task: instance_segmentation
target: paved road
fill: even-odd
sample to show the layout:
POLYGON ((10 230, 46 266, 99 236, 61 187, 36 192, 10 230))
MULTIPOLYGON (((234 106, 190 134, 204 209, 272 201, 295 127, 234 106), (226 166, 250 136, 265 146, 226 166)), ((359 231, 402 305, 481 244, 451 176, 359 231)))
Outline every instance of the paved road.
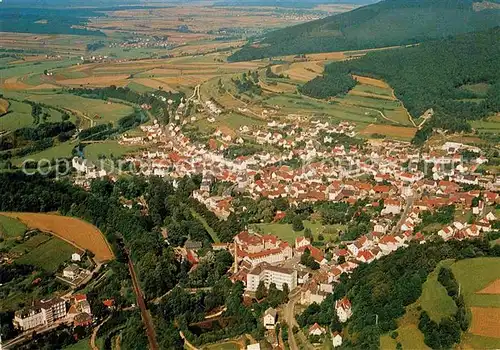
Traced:
POLYGON ((406 205, 403 214, 402 214, 400 219, 397 224, 393 228, 391 232, 393 234, 395 234, 399 232, 401 227, 406 220, 409 214, 413 207, 413 204, 418 195, 414 194, 413 196, 409 197, 406 201, 406 205))
POLYGON ((291 350, 300 350, 296 342, 295 335, 293 332, 293 327, 298 325, 295 318, 294 312, 295 304, 299 301, 300 297, 300 290, 290 295, 289 301, 284 309, 284 317, 285 321, 288 326, 288 342, 291 350))
POLYGON ((156 335, 152 319, 148 309, 147 308, 135 271, 133 264, 127 251, 128 264, 129 270, 132 280, 134 291, 136 295, 137 300, 137 304, 140 309, 143 322, 146 329, 150 350, 159 350, 159 346, 156 337, 156 335))

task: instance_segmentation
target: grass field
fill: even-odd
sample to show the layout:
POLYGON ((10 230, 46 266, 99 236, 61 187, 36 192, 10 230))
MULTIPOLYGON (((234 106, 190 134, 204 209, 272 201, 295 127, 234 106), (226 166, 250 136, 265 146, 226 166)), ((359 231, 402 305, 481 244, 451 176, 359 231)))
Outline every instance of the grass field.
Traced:
POLYGON ((79 96, 67 94, 37 94, 29 96, 31 100, 45 103, 45 104, 78 111, 91 118, 98 124, 114 122, 123 117, 133 113, 133 108, 127 105, 116 103, 109 104, 105 101, 101 100, 85 98, 79 96))
POLYGON ((118 158, 128 153, 134 152, 140 149, 138 146, 121 145, 116 141, 107 141, 105 142, 88 144, 84 149, 84 154, 86 158, 96 163, 100 158, 104 157, 109 158, 113 157, 118 158))
MULTIPOLYGON (((304 231, 295 232, 292 228, 291 224, 270 223, 268 224, 259 224, 255 225, 262 233, 275 235, 293 245, 296 237, 304 235, 304 231)), ((325 226, 318 222, 304 221, 304 228, 310 228, 316 242, 318 242, 318 234, 323 233, 325 243, 326 241, 337 239, 339 230, 345 229, 345 227, 341 225, 325 226)))
POLYGON ((466 305, 470 307, 474 306, 479 307, 496 307, 500 308, 500 294, 479 294, 476 292, 480 291, 492 283, 500 278, 500 258, 495 258, 485 257, 483 258, 479 258, 463 260, 454 263, 451 267, 455 277, 461 286, 461 292, 465 300, 466 305))
POLYGON ((376 111, 387 121, 391 121, 396 124, 404 126, 412 126, 409 115, 401 102, 395 98, 392 88, 388 84, 383 81, 371 78, 359 76, 355 76, 358 83, 347 95, 334 99, 341 103, 354 106, 362 107, 367 109, 376 111))
POLYGON ((64 142, 66 143, 61 143, 54 146, 45 150, 35 153, 19 158, 13 158, 12 163, 17 166, 20 166, 26 160, 31 160, 38 161, 44 159, 48 159, 49 161, 53 159, 62 158, 67 158, 71 156, 71 152, 75 145, 68 142, 64 142))
POLYGON ((454 315, 458 309, 452 298, 448 295, 446 290, 437 279, 440 268, 446 264, 440 264, 428 277, 422 288, 422 293, 418 301, 423 310, 427 312, 432 320, 438 323, 444 318, 454 315))
POLYGON ((470 123, 472 127, 478 131, 480 133, 492 133, 499 134, 500 132, 500 115, 495 116, 487 118, 487 119, 471 121, 470 123))
POLYGON ((48 232, 72 244, 78 248, 91 251, 95 256, 96 260, 102 262, 112 260, 114 256, 103 234, 94 226, 84 221, 75 218, 56 215, 33 213, 3 213, 1 214, 18 219, 25 223, 28 227, 38 229, 45 232, 48 232))
POLYGON ((500 258, 483 257, 463 260, 455 262, 448 260, 441 262, 437 268, 429 276, 423 287, 422 295, 415 303, 407 307, 406 314, 398 320, 398 336, 396 340, 392 339, 389 334, 381 335, 381 349, 395 349, 397 341, 401 343, 404 349, 427 349, 423 341, 423 336, 417 327, 420 313, 419 308, 428 312, 429 315, 435 322, 454 313, 456 309, 456 305, 436 279, 441 266, 447 266, 451 268, 460 286, 466 305, 472 312, 472 322, 469 331, 463 335, 463 339, 460 348, 465 349, 495 349, 500 348, 500 334, 496 329, 500 330, 500 294, 477 294, 500 278, 500 258), (497 338, 487 335, 496 334, 497 338))
POLYGON ((26 232, 27 228, 23 223, 15 219, 6 216, 0 215, 0 237, 4 239, 10 239, 20 237, 26 232))
POLYGON ((195 219, 196 219, 202 224, 205 229, 209 234, 214 242, 215 243, 220 243, 220 240, 216 232, 211 228, 203 217, 202 217, 192 209, 190 210, 192 215, 195 219))
POLYGON ((26 254, 35 249, 39 246, 46 242, 52 238, 48 235, 42 234, 38 234, 36 235, 31 237, 22 243, 17 245, 10 250, 11 253, 18 254, 26 254))
POLYGON ((15 261, 21 264, 27 264, 36 266, 50 273, 56 272, 60 265, 71 259, 71 254, 80 251, 68 243, 60 239, 51 236, 47 241, 22 256, 15 261))
POLYGON ((83 339, 74 344, 63 348, 63 350, 91 350, 90 341, 89 339, 83 339))
POLYGON ((4 115, 0 117, 0 131, 13 131, 22 127, 31 126, 33 122, 33 119, 31 115, 31 106, 25 103, 14 101, 10 101, 9 113, 4 115))

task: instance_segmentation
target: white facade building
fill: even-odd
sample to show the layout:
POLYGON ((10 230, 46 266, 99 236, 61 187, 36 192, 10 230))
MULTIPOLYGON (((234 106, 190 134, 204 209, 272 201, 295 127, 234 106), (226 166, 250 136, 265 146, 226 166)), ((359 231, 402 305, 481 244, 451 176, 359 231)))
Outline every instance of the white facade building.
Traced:
POLYGON ((297 271, 292 269, 283 268, 272 266, 266 263, 262 263, 257 266, 247 274, 247 285, 246 287, 247 291, 255 292, 257 289, 260 282, 263 281, 266 287, 269 288, 270 284, 274 283, 279 290, 283 290, 283 285, 287 284, 290 292, 297 286, 297 271))

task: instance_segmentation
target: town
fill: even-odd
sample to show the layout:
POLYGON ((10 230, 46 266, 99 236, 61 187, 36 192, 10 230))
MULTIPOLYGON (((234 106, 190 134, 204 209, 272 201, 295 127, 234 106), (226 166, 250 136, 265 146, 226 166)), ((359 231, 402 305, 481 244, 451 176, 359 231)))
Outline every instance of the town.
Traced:
MULTIPOLYGON (((257 299, 272 287, 291 296, 286 306, 266 310, 262 321, 276 347, 280 339, 274 332, 277 321, 292 328, 295 323, 294 308, 296 304, 302 307, 323 302, 335 290, 343 274, 350 275, 362 264, 369 264, 400 249, 405 249, 412 242, 423 244, 434 241, 478 239, 497 229, 499 223, 495 209, 500 202, 500 178, 477 170, 488 161, 481 148, 455 142, 447 142, 423 152, 405 142, 391 141, 359 142, 353 123, 343 122, 335 125, 317 120, 299 124, 270 121, 265 131, 247 126, 240 127, 241 137, 232 137, 219 130, 213 133, 205 143, 193 142, 181 131, 190 124, 178 120, 177 124, 140 126, 145 136, 122 137, 121 143, 147 146, 147 151, 125 156, 124 161, 134 167, 125 171, 141 176, 156 176, 172 180, 174 185, 183 177, 202 176, 200 188, 192 192, 192 197, 223 221, 242 209, 234 206, 235 194, 255 200, 284 200, 291 209, 287 211, 276 211, 269 219, 273 226, 286 226, 294 209, 326 202, 358 207, 356 215, 369 212, 369 224, 364 226, 364 231, 353 234, 345 231, 349 225, 344 225, 333 235, 329 234, 324 216, 318 232, 313 233, 300 222, 292 241, 266 231, 266 224, 255 224, 235 236, 233 242, 212 244, 212 251, 227 250, 235 259, 228 273, 231 281, 244 283, 246 298, 257 299), (269 145, 279 152, 251 152, 246 155, 233 156, 228 151, 244 147, 250 139, 258 145, 269 145), (213 191, 220 184, 223 190, 213 191)), ((101 177, 118 178, 97 165, 75 158, 73 162, 75 183, 88 189, 93 179, 101 177)), ((199 255, 202 243, 190 240, 178 250, 180 258, 189 261, 193 269, 205 259, 199 255)), ((346 322, 353 313, 350 300, 342 299, 334 305, 340 322, 346 322)), ((307 337, 316 341, 323 339, 327 330, 316 323, 308 331, 307 337)), ((329 336, 335 348, 342 345, 342 333, 332 332, 329 336)), ((130 207, 136 204, 144 206, 140 201, 130 201, 123 205, 130 207)), ((308 223, 315 220, 307 216, 308 223)), ((169 238, 166 232, 164 238, 168 242, 169 238)))

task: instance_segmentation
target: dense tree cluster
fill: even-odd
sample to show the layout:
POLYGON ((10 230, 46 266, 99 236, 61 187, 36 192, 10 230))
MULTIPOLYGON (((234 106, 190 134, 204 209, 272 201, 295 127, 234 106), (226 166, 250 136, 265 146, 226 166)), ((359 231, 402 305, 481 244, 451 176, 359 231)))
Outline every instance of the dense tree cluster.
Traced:
POLYGON ((330 65, 326 67, 325 72, 323 76, 319 76, 308 82, 299 88, 300 92, 311 97, 324 99, 330 97, 345 94, 355 87, 356 82, 349 73, 349 69, 347 64, 340 63, 335 65, 330 65))
POLYGON ((263 92, 259 84, 259 75, 258 71, 251 71, 247 73, 243 73, 241 78, 232 79, 232 81, 235 85, 239 94, 245 93, 259 95, 263 92))
POLYGON ((308 267, 313 270, 318 270, 320 267, 319 263, 313 258, 309 249, 307 247, 304 252, 301 256, 300 259, 300 263, 305 266, 308 267))
POLYGON ((266 33, 265 38, 257 43, 250 42, 241 49, 229 57, 229 61, 244 61, 269 57, 320 52, 345 51, 419 43, 429 40, 443 38, 453 35, 487 29, 497 26, 500 21, 500 11, 496 10, 482 11, 474 11, 473 6, 473 0, 457 0, 451 1, 429 0, 410 1, 400 0, 388 0, 340 14, 266 33))
POLYGON ((435 223, 440 223, 438 224, 445 225, 449 224, 454 221, 455 209, 455 205, 449 205, 447 206, 441 207, 437 209, 433 212, 427 211, 422 212, 422 221, 416 228, 417 231, 422 229, 428 225, 435 223))
POLYGON ((396 319, 405 314, 405 307, 416 301, 421 294, 422 285, 427 278, 428 274, 434 270, 439 262, 446 259, 461 259, 487 255, 494 256, 500 256, 500 246, 491 247, 488 241, 450 241, 446 242, 438 241, 423 245, 417 244, 411 244, 407 249, 402 249, 369 264, 363 264, 356 269, 349 278, 343 274, 339 285, 334 289, 334 293, 318 306, 311 305, 299 318, 302 326, 314 322, 324 325, 328 325, 334 321, 334 301, 346 296, 351 300, 353 307, 353 315, 347 323, 349 338, 346 343, 350 348, 363 349, 379 349, 379 336, 397 328, 396 319))
MULTIPOLYGON (((86 22, 89 17, 96 17, 104 15, 91 9, 46 8, 38 7, 23 7, 30 5, 25 3, 24 5, 4 8, 0 14, 0 21, 2 24, 2 29, 9 32, 26 33, 53 34, 85 35, 96 36, 106 36, 101 30, 90 30, 85 27, 86 22)), ((64 2, 63 6, 68 4, 64 2)))
POLYGON ((393 87, 396 95, 403 103, 413 117, 418 118, 431 108, 435 111, 434 115, 417 134, 414 142, 418 144, 426 140, 435 127, 455 132, 471 130, 467 120, 480 119, 500 110, 500 48, 492 43, 500 41, 500 28, 495 28, 488 31, 461 35, 457 37, 423 43, 417 46, 369 53, 362 58, 346 62, 334 63, 327 67, 324 76, 313 80, 302 87, 302 92, 318 98, 326 90, 326 97, 341 93, 337 87, 347 87, 346 81, 351 73, 383 79, 393 87), (484 94, 474 90, 474 84, 487 84, 489 90, 484 94))

